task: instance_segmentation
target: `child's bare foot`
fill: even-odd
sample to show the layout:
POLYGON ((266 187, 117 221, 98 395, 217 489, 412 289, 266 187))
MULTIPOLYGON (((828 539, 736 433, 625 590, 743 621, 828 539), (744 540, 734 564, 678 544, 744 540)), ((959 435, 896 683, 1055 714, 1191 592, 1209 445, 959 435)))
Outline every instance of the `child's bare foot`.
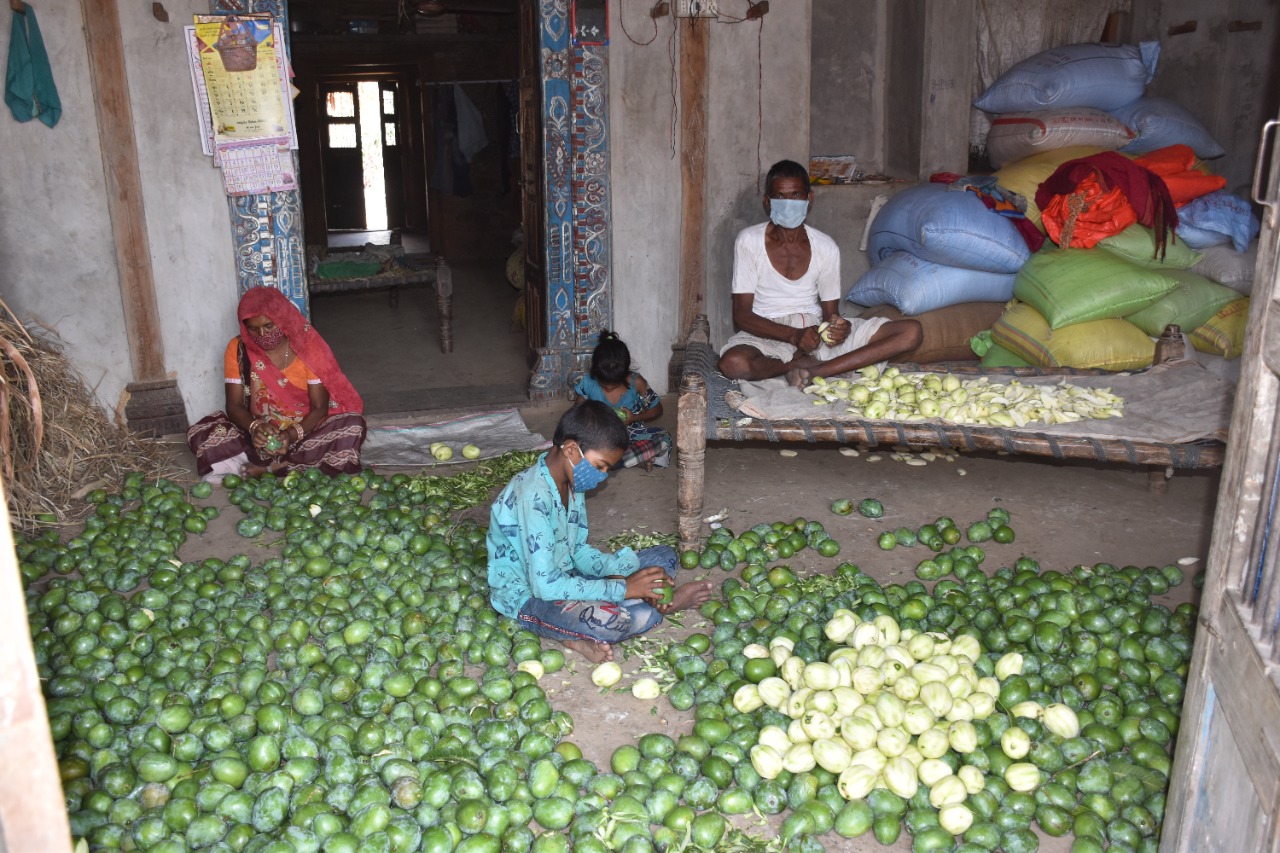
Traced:
POLYGON ((588 640, 560 640, 561 644, 567 648, 577 652, 593 663, 600 663, 613 660, 613 647, 609 644, 588 640))
POLYGON ((712 593, 713 586, 710 581, 688 583, 678 586, 673 593, 672 601, 668 604, 657 606, 658 610, 663 613, 669 613, 696 607, 709 599, 712 593))

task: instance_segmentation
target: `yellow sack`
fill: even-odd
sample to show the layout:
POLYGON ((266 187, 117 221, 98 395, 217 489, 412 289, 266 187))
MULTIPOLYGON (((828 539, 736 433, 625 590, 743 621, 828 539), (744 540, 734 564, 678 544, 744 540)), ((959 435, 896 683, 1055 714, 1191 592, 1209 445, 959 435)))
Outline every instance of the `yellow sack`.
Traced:
POLYGON ((1245 297, 1230 302, 1209 320, 1199 327, 1190 332, 1188 336, 1194 348, 1199 351, 1232 359, 1238 358, 1243 351, 1250 299, 1245 297))
POLYGON ((992 341, 1032 364, 1041 367, 1095 368, 1120 371, 1149 366, 1154 358, 1155 342, 1134 325, 1123 319, 1106 319, 1083 322, 1053 330, 1035 309, 1025 303, 1013 303, 992 328, 992 341))

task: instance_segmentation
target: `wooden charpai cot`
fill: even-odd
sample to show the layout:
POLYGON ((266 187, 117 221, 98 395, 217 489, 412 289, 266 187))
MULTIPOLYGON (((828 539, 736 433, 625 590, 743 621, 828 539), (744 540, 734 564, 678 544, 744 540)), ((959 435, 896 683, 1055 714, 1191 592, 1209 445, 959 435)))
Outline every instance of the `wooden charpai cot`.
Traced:
MULTIPOLYGON (((676 444, 678 456, 678 530, 682 548, 696 547, 700 539, 704 501, 705 453, 708 441, 740 442, 751 441, 884 445, 948 451, 1003 451, 1013 455, 1090 460, 1101 463, 1148 467, 1152 489, 1162 489, 1171 470, 1221 467, 1226 444, 1215 439, 1175 444, 1077 436, 930 421, 908 422, 846 418, 839 419, 771 420, 747 419, 727 406, 724 394, 738 385, 718 371, 719 353, 710 345, 706 315, 699 315, 692 323, 687 337, 679 393, 676 444)), ((898 365, 904 370, 930 370, 990 377, 1106 375, 1102 370, 1018 368, 987 369, 950 363, 943 365, 898 365)))

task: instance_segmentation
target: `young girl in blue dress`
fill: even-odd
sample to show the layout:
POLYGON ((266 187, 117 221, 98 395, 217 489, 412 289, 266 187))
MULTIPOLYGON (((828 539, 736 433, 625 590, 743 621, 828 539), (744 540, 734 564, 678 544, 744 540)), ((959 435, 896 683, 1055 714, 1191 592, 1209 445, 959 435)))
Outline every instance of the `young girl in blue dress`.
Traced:
POLYGON ((663 408, 660 399, 640 374, 631 370, 631 356, 628 348, 615 332, 602 330, 593 353, 590 372, 576 383, 572 390, 575 405, 586 400, 598 401, 613 407, 628 428, 629 443, 617 467, 633 467, 641 464, 649 471, 655 466, 665 467, 669 464, 671 437, 665 429, 650 424, 662 416, 663 408))

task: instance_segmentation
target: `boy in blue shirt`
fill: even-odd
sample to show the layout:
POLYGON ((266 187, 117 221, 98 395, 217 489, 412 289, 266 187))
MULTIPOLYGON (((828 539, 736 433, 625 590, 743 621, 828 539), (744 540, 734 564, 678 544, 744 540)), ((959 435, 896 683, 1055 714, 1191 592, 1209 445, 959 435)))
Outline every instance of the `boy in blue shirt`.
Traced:
POLYGON ((554 447, 527 470, 514 477, 492 505, 487 542, 491 602, 495 609, 538 635, 554 639, 597 663, 613 659, 612 644, 650 630, 662 621, 662 614, 698 606, 711 596, 711 582, 687 583, 673 589, 668 603, 661 603, 678 567, 677 553, 667 545, 607 554, 587 544, 588 530, 583 493, 601 485, 628 445, 628 430, 610 406, 591 400, 568 410, 560 419, 553 438, 554 447))

